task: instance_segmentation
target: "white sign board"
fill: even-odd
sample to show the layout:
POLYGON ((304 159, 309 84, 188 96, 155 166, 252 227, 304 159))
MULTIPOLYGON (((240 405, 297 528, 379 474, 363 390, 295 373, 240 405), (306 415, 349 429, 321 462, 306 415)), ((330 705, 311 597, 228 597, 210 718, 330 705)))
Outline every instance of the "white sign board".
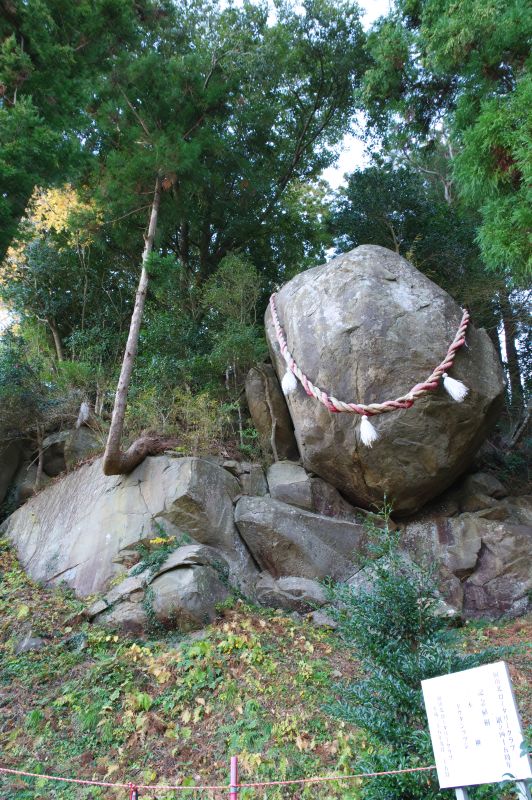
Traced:
POLYGON ((422 681, 422 688, 436 764, 440 788, 465 787, 478 784, 499 782, 511 776, 516 780, 532 778, 532 771, 529 757, 522 752, 523 737, 519 715, 513 694, 509 673, 505 661, 495 663, 422 681))

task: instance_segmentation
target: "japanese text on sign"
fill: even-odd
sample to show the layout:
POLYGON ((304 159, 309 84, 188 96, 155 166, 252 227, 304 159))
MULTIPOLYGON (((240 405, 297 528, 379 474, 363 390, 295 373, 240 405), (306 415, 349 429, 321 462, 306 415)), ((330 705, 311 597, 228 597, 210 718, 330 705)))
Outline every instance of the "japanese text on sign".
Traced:
POLYGON ((523 734, 506 663, 501 661, 496 663, 423 681, 422 688, 436 764, 440 788, 463 787, 485 783, 495 783, 511 777, 516 780, 532 778, 532 771, 529 758, 522 750, 523 734))

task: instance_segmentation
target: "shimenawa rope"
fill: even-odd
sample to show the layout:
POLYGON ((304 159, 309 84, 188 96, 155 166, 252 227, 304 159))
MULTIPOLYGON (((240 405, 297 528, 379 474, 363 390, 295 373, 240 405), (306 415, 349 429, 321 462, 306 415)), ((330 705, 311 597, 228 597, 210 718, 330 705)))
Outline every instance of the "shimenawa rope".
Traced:
POLYGON ((362 443, 370 447, 380 437, 368 417, 411 407, 417 399, 438 388, 440 379, 449 395, 458 402, 462 402, 468 393, 467 387, 461 382, 450 377, 447 371, 451 369, 457 350, 464 345, 466 332, 470 318, 469 312, 464 308, 459 327, 442 362, 437 366, 426 380, 413 386, 407 393, 395 399, 377 403, 366 404, 342 401, 315 385, 301 369, 288 348, 286 337, 278 316, 275 293, 270 296, 270 308, 277 338, 281 353, 287 365, 287 370, 282 380, 283 391, 287 395, 297 388, 297 377, 307 394, 320 402, 332 413, 344 412, 358 414, 362 417, 360 428, 362 443))

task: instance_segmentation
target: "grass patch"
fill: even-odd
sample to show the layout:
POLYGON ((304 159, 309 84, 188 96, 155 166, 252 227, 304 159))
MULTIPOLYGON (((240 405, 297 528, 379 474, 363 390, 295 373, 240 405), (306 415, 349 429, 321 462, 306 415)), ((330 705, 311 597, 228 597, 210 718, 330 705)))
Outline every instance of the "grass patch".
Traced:
MULTIPOLYGON (((332 632, 322 630, 283 614, 254 608, 241 601, 220 610, 220 617, 201 640, 132 639, 89 624, 82 617, 83 604, 66 591, 42 589, 26 577, 10 548, 4 544, 0 551, 0 725, 3 766, 94 780, 148 783, 227 783, 229 755, 238 754, 242 781, 294 778, 355 771, 358 756, 368 746, 363 732, 324 711, 342 696, 341 684, 361 675, 359 663, 332 632), (41 651, 16 654, 16 645, 29 631, 46 642, 41 651)), ((84 800, 124 800, 124 791, 82 788, 0 776, 0 795, 3 800, 84 800)), ((532 629, 531 620, 518 620, 505 625, 467 626, 464 630, 465 648, 485 647, 485 635, 493 644, 524 644, 532 629)), ((530 669, 525 653, 518 652, 510 664, 519 703, 527 722, 531 722, 530 669)), ((242 793, 243 798, 324 797, 323 786, 242 793)), ((327 785, 327 796, 344 800, 360 797, 360 787, 351 783, 327 785)), ((172 793, 156 797, 172 800, 172 793)))

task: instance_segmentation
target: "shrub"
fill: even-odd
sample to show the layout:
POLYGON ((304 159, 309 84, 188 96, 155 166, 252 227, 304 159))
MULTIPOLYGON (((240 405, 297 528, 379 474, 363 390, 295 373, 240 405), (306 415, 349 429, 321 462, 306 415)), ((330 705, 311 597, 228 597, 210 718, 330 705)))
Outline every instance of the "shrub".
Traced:
MULTIPOLYGON (((478 654, 466 654, 459 646, 457 630, 450 627, 448 620, 437 611, 441 603, 432 576, 412 564, 399 550, 399 534, 392 529, 388 507, 383 514, 384 527, 380 528, 370 521, 368 532, 373 551, 371 560, 365 567, 363 585, 358 590, 348 585, 338 585, 331 590, 337 607, 338 630, 346 645, 354 650, 357 659, 362 662, 366 678, 341 687, 341 699, 330 710, 338 716, 364 729, 367 735, 367 747, 356 763, 356 771, 373 772, 429 765, 434 762, 421 690, 421 680, 477 666, 500 657, 501 650, 490 649, 478 654)), ((435 772, 422 772, 364 781, 361 791, 364 800, 430 800, 447 796, 440 793, 435 772)), ((472 790, 471 797, 497 797, 496 790, 491 786, 472 790)))

